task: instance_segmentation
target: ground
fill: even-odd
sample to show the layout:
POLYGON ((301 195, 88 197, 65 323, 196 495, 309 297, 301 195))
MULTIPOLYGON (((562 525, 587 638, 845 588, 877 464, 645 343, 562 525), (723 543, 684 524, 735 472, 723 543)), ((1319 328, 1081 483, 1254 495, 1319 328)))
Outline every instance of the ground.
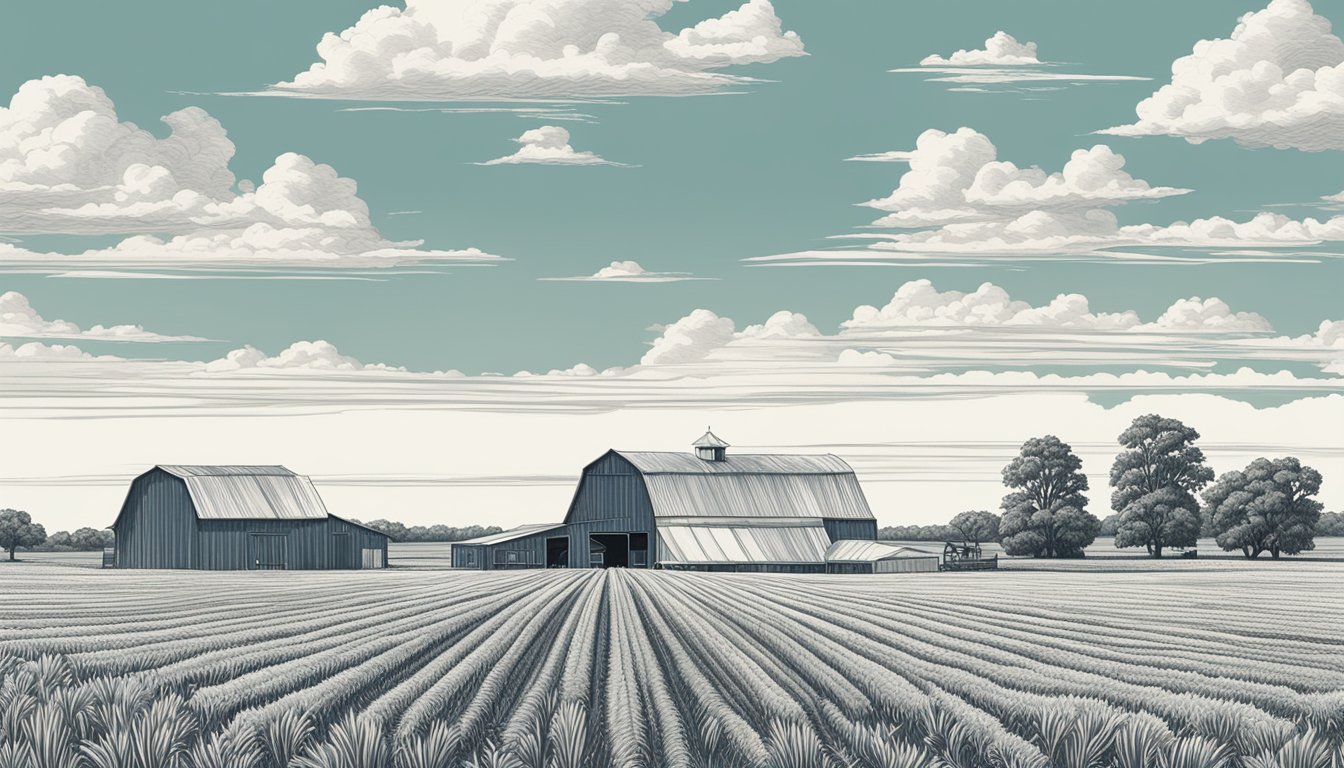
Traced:
MULTIPOLYGON (((78 555, 42 555, 0 568, 0 658, 1 694, 17 691, 0 722, 40 722, 43 712, 64 711, 70 725, 44 744, 87 755, 116 742, 110 729, 163 726, 166 709, 183 725, 179 748, 186 766, 271 766, 305 753, 313 766, 747 765, 1041 766, 1254 765, 1255 755, 1318 750, 1327 762, 1344 726, 1344 563, 1327 559, 1248 562, 1239 558, 1165 561, 1118 557, 1058 563, 1014 559, 1000 572, 874 576, 742 575, 620 571, 457 572, 442 569, 445 546, 396 546, 390 570, 362 572, 106 572, 78 555), (119 727, 50 703, 99 699, 142 702, 119 727), (210 749, 235 761, 210 763, 210 749)), ((33 729, 0 727, 0 758, 34 740, 33 729)))

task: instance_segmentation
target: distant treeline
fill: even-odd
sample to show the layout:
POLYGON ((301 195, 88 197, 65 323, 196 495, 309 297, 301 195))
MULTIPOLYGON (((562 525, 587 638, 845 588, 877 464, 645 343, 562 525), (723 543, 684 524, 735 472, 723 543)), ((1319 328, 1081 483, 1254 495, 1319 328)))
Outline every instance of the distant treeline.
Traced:
POLYGON ((950 525, 925 525, 889 526, 880 528, 878 532, 878 539, 888 541, 910 541, 933 542, 959 541, 963 538, 960 533, 953 529, 950 525))
POLYGON ((108 529, 96 529, 85 527, 72 532, 58 531, 48 536, 42 544, 32 547, 33 551, 96 551, 113 546, 115 538, 113 532, 108 529))
POLYGON ((407 526, 399 522, 378 519, 369 522, 353 521, 387 534, 394 542, 454 542, 502 532, 504 529, 498 526, 487 526, 473 525, 458 527, 441 525, 423 526, 407 526))

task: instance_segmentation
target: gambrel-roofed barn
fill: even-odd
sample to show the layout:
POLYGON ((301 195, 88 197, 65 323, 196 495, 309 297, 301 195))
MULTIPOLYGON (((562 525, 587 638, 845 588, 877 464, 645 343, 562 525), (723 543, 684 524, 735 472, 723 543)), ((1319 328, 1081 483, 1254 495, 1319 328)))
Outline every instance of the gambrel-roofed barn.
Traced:
POLYGON ((116 548, 113 564, 119 568, 171 568, 217 570, 299 570, 381 568, 386 566, 388 537, 374 529, 329 514, 310 479, 280 466, 206 466, 160 465, 134 479, 114 525, 116 548))
POLYGON ((876 538, 876 521, 850 465, 834 455, 728 455, 728 444, 709 432, 694 444, 695 454, 611 450, 585 467, 563 525, 521 529, 454 546, 455 567, 511 568, 544 567, 649 567, 720 570, 824 572, 826 550, 835 540, 876 538))

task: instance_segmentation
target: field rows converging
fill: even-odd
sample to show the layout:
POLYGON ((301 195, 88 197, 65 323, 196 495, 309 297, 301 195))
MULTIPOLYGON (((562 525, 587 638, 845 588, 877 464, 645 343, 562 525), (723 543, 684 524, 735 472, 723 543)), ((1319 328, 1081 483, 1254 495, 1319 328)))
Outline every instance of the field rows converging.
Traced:
POLYGON ((893 576, 804 576, 577 570, 480 572, 393 570, 352 573, 140 573, 52 567, 0 573, 0 766, 232 768, 403 768, 471 766, 1026 766, 1034 768, 1330 765, 1344 740, 1344 600, 1332 565, 1242 575, 1232 572, 1115 573, 1061 572, 893 576))

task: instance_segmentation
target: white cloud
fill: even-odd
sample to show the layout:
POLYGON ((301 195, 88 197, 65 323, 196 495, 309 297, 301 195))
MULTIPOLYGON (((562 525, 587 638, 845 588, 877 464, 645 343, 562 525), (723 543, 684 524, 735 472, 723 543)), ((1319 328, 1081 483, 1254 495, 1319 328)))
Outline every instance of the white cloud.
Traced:
POLYGON ((748 263, 767 265, 929 263, 943 265, 968 265, 1049 257, 1151 264, 1306 261, 1324 259, 1332 254, 1285 254, 1276 249, 1302 248, 1344 240, 1344 217, 1292 219, 1281 214, 1262 212, 1240 222, 1217 216, 1166 225, 1144 224, 1121 226, 1112 209, 1131 201, 1153 201, 1189 193, 1188 189, 1154 186, 1127 173, 1123 157, 1104 145, 1075 151, 1061 171, 1052 173, 999 160, 996 147, 988 137, 964 126, 953 133, 925 130, 908 156, 909 168, 892 194, 862 204, 887 213, 873 222, 873 229, 916 230, 838 235, 832 239, 870 240, 864 248, 834 248, 745 258, 748 263), (1269 249, 1254 253, 1245 250, 1254 247, 1269 249))
POLYGON ((919 62, 919 67, 895 69, 893 73, 926 75, 929 81, 958 84, 953 90, 972 92, 989 92, 989 88, 965 87, 970 85, 1012 87, 1026 83, 1078 84, 1093 82, 1146 80, 1150 78, 1130 76, 1070 73, 1051 68, 1053 64, 1039 60, 1036 42, 1019 42, 1013 35, 999 31, 986 40, 982 49, 961 49, 948 56, 934 54, 927 56, 919 62))
POLYGON ((733 338, 735 328, 732 319, 720 317, 710 310, 698 309, 661 330, 662 334, 653 343, 651 348, 641 358, 641 365, 660 365, 689 363, 701 361, 711 352, 725 344, 733 338))
POLYGON ((657 272, 647 270, 633 260, 616 260, 589 276, 561 277, 544 277, 539 279, 545 281, 604 282, 633 282, 652 283, 673 282, 693 280, 709 280, 715 278, 700 278, 684 272, 657 272))
POLYGON ((1013 66, 1036 65, 1041 63, 1037 56, 1037 45, 1033 42, 1023 43, 1003 31, 999 31, 985 41, 985 48, 971 50, 961 49, 947 57, 933 54, 920 61, 920 66, 1013 66))
POLYGON ((396 371, 405 372, 404 368, 392 367, 382 364, 365 364, 350 356, 342 355, 335 346, 326 341, 297 341, 275 356, 270 356, 250 346, 231 351, 224 357, 205 364, 204 370, 211 373, 221 373, 260 369, 291 371, 396 371))
POLYGON ((1263 10, 1242 16, 1229 39, 1200 40, 1191 54, 1173 62, 1171 82, 1137 105, 1137 122, 1100 132, 1123 136, 1176 135, 1196 144, 1209 139, 1231 138, 1248 147, 1292 148, 1309 151, 1344 149, 1344 43, 1332 32, 1329 20, 1316 14, 1307 0, 1274 0, 1263 10))
POLYGON ((769 0, 750 0, 738 9, 672 34, 661 29, 656 20, 673 7, 675 0, 484 0, 467 7, 424 0, 408 0, 405 10, 385 6, 369 11, 353 26, 338 34, 327 33, 316 48, 321 60, 289 81, 276 84, 269 93, 325 98, 450 101, 525 98, 538 99, 624 95, 675 95, 714 92, 749 79, 717 71, 732 65, 767 63, 805 53, 797 33, 785 32, 769 0))
POLYGON ((119 361, 122 359, 112 356, 93 356, 72 345, 48 345, 38 342, 31 342, 16 346, 0 342, 0 362, 29 362, 52 361, 64 362, 73 361, 119 361))
POLYGON ((367 204, 358 196, 355 182, 299 153, 282 153, 264 173, 259 187, 245 181, 236 184, 228 166, 235 150, 220 124, 200 109, 188 108, 163 118, 174 130, 162 141, 118 118, 114 106, 101 89, 65 75, 26 82, 0 114, 0 227, 9 233, 134 234, 115 246, 74 254, 44 253, 11 244, 0 244, 0 269, 57 270, 92 266, 226 269, 231 267, 318 268, 389 266, 425 262, 485 262, 499 259, 476 249, 442 250, 421 248, 419 241, 395 242, 383 238, 370 220, 367 204))
POLYGON ((147 331, 140 325, 123 324, 110 326, 98 325, 85 329, 74 323, 59 319, 49 320, 43 318, 24 295, 13 291, 0 294, 0 337, 51 338, 135 342, 185 342, 206 340, 195 336, 170 336, 147 331))
POLYGON ((964 126, 952 134, 930 129, 921 134, 909 159, 910 170, 902 176, 899 186, 887 197, 866 202, 866 206, 889 213, 873 223, 881 227, 923 227, 961 222, 1006 222, 1030 212, 1083 215, 1130 201, 1159 199, 1189 193, 1185 188, 1153 187, 1124 171, 1125 159, 1104 145, 1075 151, 1060 172, 1048 173, 1036 167, 1021 168, 1010 162, 997 160, 997 148, 987 136, 964 126))
POLYGON ((1268 321, 1261 315, 1251 312, 1233 312, 1225 302, 1217 298, 1201 300, 1198 296, 1177 301, 1156 320, 1155 325, 1164 329, 1179 329, 1266 332, 1274 330, 1268 321))
POLYGON ((906 282, 896 292, 890 302, 881 308, 864 305, 854 310, 852 319, 842 324, 848 330, 921 326, 975 326, 1016 325, 1099 330, 1128 330, 1141 325, 1137 313, 1130 311, 1122 313, 1091 313, 1087 298, 1078 294, 1061 294, 1046 306, 1034 307, 1025 301, 1013 300, 1004 289, 991 283, 983 283, 974 292, 938 291, 928 279, 906 282))
POLYGON ((846 161, 859 162, 877 162, 908 163, 913 155, 913 151, 903 150, 894 150, 877 153, 863 154, 845 158, 846 161))
POLYGON ((522 145, 516 153, 479 164, 486 165, 538 164, 545 165, 606 165, 628 167, 624 164, 608 161, 589 151, 577 151, 569 144, 570 134, 564 127, 546 125, 525 132, 514 141, 522 145))

